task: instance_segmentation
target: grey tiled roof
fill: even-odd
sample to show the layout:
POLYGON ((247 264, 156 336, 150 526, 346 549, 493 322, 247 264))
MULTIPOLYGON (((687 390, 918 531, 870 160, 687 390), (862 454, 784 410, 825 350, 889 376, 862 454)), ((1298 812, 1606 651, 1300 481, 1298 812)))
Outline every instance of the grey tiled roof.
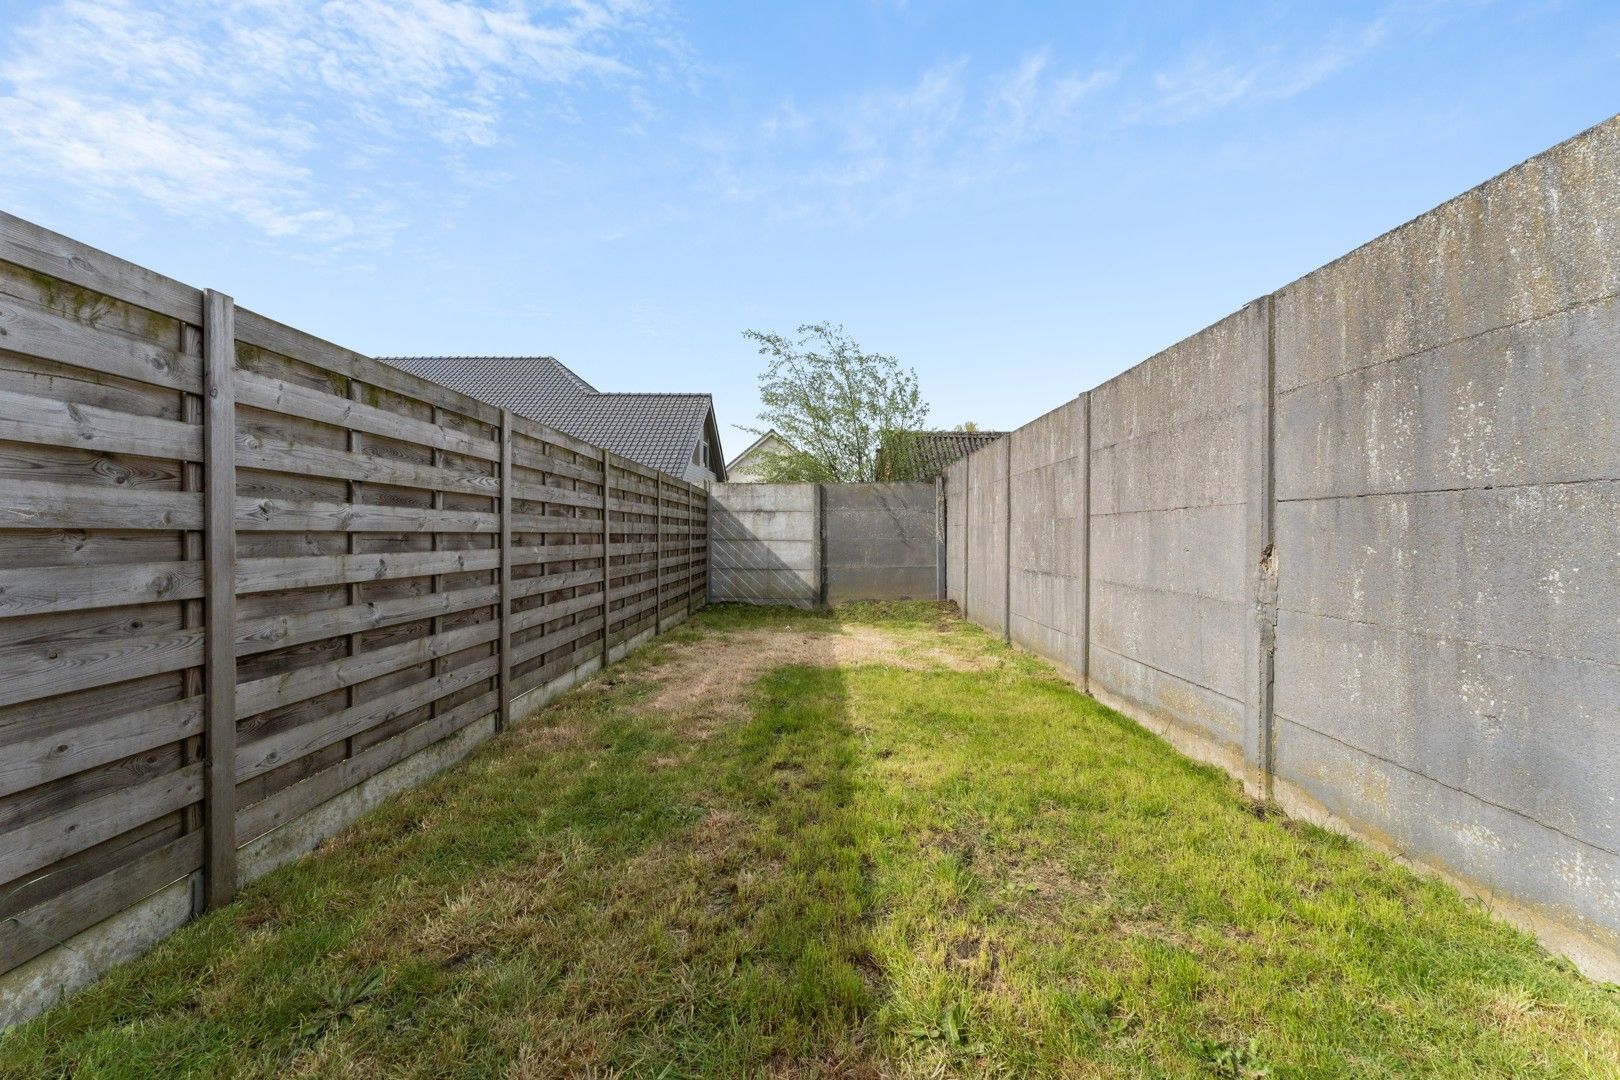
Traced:
MULTIPOLYGON (((557 360, 549 357, 485 357, 383 357, 383 361, 461 392, 534 419, 647 466, 678 477, 685 474, 712 408, 712 396, 704 393, 601 393, 557 360)), ((723 469, 721 462, 711 462, 711 468, 723 469)))
MULTIPOLYGON (((929 476, 942 472, 955 461, 1007 435, 1004 431, 923 431, 913 434, 911 444, 912 452, 916 454, 920 470, 916 475, 929 476)), ((877 471, 880 479, 884 477, 885 470, 882 450, 878 452, 877 471)))

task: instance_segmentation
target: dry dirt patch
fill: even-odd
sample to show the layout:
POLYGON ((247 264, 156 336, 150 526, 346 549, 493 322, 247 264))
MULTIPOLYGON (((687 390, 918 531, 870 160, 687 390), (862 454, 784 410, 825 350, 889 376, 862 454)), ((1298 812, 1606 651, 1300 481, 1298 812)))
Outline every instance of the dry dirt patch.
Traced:
POLYGON ((753 686, 770 671, 789 665, 845 667, 879 664, 914 670, 982 670, 986 662, 930 644, 919 644, 876 627, 852 624, 835 630, 809 632, 791 628, 750 630, 708 635, 699 640, 670 645, 665 661, 637 676, 655 687, 643 703, 646 710, 689 717, 688 732, 698 739, 707 738, 727 723, 747 721, 748 696, 753 686))

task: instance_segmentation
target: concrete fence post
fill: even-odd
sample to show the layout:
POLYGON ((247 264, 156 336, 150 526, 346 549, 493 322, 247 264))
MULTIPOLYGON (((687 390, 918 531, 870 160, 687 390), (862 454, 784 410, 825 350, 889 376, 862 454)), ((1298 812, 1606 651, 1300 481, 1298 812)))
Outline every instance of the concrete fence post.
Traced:
POLYGON ((1082 429, 1079 440, 1079 474, 1078 483, 1080 564, 1079 568, 1081 588, 1079 629, 1080 643, 1078 672, 1082 688, 1089 693, 1090 654, 1092 591, 1091 568, 1091 393, 1082 394, 1082 403, 1080 411, 1082 429))
POLYGON ((936 600, 947 600, 948 590, 947 567, 947 489, 945 477, 942 473, 935 478, 936 565, 936 600))
POLYGON ((1013 513, 1012 502, 1012 435, 1004 436, 1006 444, 1004 455, 1004 588, 1003 631, 1004 641, 1010 643, 1012 639, 1011 583, 1012 565, 1012 550, 1011 546, 1013 513))

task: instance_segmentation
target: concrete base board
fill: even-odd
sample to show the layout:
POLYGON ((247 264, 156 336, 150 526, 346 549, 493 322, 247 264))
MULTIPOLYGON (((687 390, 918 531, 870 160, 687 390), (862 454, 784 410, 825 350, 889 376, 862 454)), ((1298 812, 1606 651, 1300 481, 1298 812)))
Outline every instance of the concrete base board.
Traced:
POLYGON ((176 881, 121 912, 0 976, 0 1030, 26 1021, 97 980, 110 968, 140 957, 189 921, 192 908, 192 874, 176 881))

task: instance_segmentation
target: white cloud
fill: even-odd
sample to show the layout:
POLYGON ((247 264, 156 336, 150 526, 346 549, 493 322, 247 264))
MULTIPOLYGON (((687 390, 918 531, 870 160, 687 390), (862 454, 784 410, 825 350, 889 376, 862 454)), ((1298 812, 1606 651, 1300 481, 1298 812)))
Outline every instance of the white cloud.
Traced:
POLYGON ((562 94, 591 80, 628 80, 636 70, 630 57, 666 36, 655 8, 640 0, 576 0, 568 3, 450 0, 59 0, 12 34, 0 62, 0 143, 12 184, 25 173, 40 184, 77 186, 94 196, 118 200, 132 193, 176 214, 214 212, 242 219, 270 236, 297 237, 328 246, 377 241, 399 226, 396 216, 374 191, 388 188, 390 169, 409 173, 424 166, 417 142, 426 139, 446 156, 498 142, 510 104, 540 87, 562 94))

